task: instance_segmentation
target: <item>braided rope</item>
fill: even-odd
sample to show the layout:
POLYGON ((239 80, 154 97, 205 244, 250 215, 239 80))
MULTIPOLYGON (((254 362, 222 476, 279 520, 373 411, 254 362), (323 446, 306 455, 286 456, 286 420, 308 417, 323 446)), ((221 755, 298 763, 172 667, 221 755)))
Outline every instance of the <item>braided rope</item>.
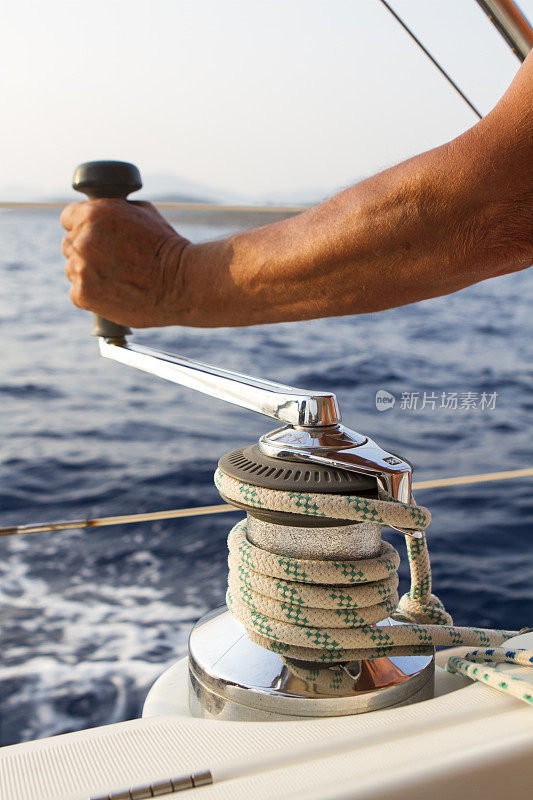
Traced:
POLYGON ((424 530, 432 517, 427 509, 413 505, 351 496, 288 492, 257 487, 234 479, 217 469, 214 482, 224 497, 253 507, 298 514, 376 523, 419 533, 420 538, 405 536, 411 575, 410 591, 397 599, 399 554, 391 544, 383 541, 381 552, 374 558, 346 560, 319 560, 288 557, 262 549, 248 540, 246 519, 237 523, 229 534, 229 578, 226 598, 229 609, 246 628, 250 640, 291 660, 315 662, 318 668, 290 666, 304 671, 307 679, 327 681, 329 688, 337 688, 351 678, 341 662, 389 656, 428 654, 434 646, 493 645, 493 649, 473 652, 462 658, 450 657, 447 668, 532 703, 533 688, 520 678, 513 679, 486 665, 481 669, 476 666, 476 659, 533 665, 533 651, 505 651, 496 647, 519 632, 455 626, 440 600, 431 591, 431 568, 424 530), (398 625, 375 625, 389 615, 404 624, 398 625), (320 665, 330 665, 329 669, 320 671, 320 665))
POLYGON ((360 522, 372 522, 382 525, 388 525, 408 531, 422 531, 429 525, 431 518, 429 510, 421 506, 408 505, 398 501, 392 502, 344 495, 291 492, 267 489, 242 482, 231 477, 218 468, 215 473, 214 482, 220 493, 230 500, 236 500, 251 507, 263 508, 297 514, 302 514, 341 520, 352 520, 360 522))
POLYGON ((448 660, 446 666, 447 671, 451 673, 458 673, 471 679, 479 681, 500 691, 510 694, 519 699, 533 705, 533 685, 518 676, 508 675, 487 664, 508 663, 531 667, 533 663, 533 652, 525 649, 507 650, 503 648, 470 651, 461 657, 451 656, 448 660))
MULTIPOLYGON (((289 657, 326 663, 395 654, 398 646, 458 645, 463 644, 479 645, 500 644, 512 635, 513 631, 498 631, 457 627, 452 625, 408 623, 392 627, 376 627, 374 623, 382 620, 398 606, 398 596, 396 591, 370 606, 363 605, 358 595, 359 586, 378 594, 385 578, 396 577, 400 559, 396 549, 390 544, 383 541, 381 553, 376 558, 352 560, 322 561, 287 557, 265 551, 248 541, 246 535, 247 525, 245 520, 236 524, 228 537, 230 577, 227 598, 228 607, 247 629, 269 641, 265 646, 289 657), (333 609, 317 607, 314 597, 315 585, 321 588, 319 601, 328 593, 333 609), (304 604, 299 587, 305 587, 308 600, 304 604), (268 584, 268 596, 259 590, 268 584), (356 606, 352 604, 351 597, 356 597, 356 606), (343 590, 350 586, 350 596, 343 590), (380 580, 378 587, 371 584, 380 580)), ((434 623, 433 616, 441 618, 445 612, 426 600, 417 616, 427 615, 426 623, 434 623)), ((418 602, 409 595, 404 605, 418 602)), ((414 593, 421 594, 418 584, 414 593)), ((429 582, 424 580, 423 585, 429 587, 429 582)))

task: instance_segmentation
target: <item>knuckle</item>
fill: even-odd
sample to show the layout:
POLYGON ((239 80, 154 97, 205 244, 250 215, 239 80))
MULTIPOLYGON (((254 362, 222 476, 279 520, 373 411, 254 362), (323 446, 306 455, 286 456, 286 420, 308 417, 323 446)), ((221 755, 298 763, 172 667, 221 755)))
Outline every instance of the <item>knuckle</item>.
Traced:
POLYGON ((159 213, 156 208, 151 202, 147 201, 130 201, 130 205, 137 207, 141 209, 149 212, 158 214, 159 213))
POLYGON ((81 308, 88 310, 90 309, 91 299, 91 295, 87 285, 79 281, 73 288, 76 298, 76 304, 81 308))
POLYGON ((81 259, 86 260, 90 259, 93 249, 94 232, 89 229, 84 229, 76 238, 73 247, 76 253, 81 259))
POLYGON ((88 201, 83 204, 83 213, 84 221, 91 223, 99 219, 100 215, 100 209, 98 205, 92 201, 88 201))
POLYGON ((117 210, 117 198, 98 198, 87 201, 83 205, 85 206, 84 211, 86 219, 90 221, 100 220, 117 210))
POLYGON ((78 204, 78 202, 74 202, 66 205, 62 210, 60 214, 60 221, 63 226, 67 228, 67 224, 70 220, 75 212, 76 207, 78 204))
POLYGON ((69 281, 74 282, 75 278, 75 273, 74 273, 72 265, 70 261, 67 261, 64 267, 64 270, 65 274, 69 281))
POLYGON ((81 302, 80 295, 79 291, 77 286, 73 286, 69 291, 69 295, 71 300, 76 307, 80 308, 84 308, 81 302))
POLYGON ((77 253, 68 259, 65 265, 65 273, 70 281, 80 287, 89 284, 93 277, 93 271, 90 265, 77 253))
POLYGON ((81 218, 80 215, 85 204, 83 201, 76 201, 65 206, 60 215, 60 221, 62 225, 66 230, 70 230, 78 224, 81 218))
POLYGON ((107 213, 110 209, 116 208, 117 204, 122 202, 120 198, 106 197, 102 197, 104 198, 99 198, 93 202, 96 208, 101 212, 107 213))
POLYGON ((87 258, 90 253, 91 249, 90 240, 86 237, 81 237, 76 243, 76 251, 79 256, 83 259, 87 258))
POLYGON ((92 274, 92 270, 89 264, 85 261, 80 261, 77 267, 77 274, 80 281, 84 284, 91 278, 92 274))

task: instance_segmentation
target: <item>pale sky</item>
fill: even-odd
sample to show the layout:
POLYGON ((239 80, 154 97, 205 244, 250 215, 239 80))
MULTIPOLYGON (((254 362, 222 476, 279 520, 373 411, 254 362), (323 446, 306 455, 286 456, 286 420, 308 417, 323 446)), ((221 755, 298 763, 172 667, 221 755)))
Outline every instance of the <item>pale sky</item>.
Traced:
MULTIPOLYGON (((85 0, 25 0, 4 6, 0 47, 0 89, 2 161, 0 165, 0 199, 38 198, 66 192, 74 165, 87 159, 114 158, 137 162, 144 175, 170 173, 247 198, 292 197, 304 192, 326 193, 457 135, 476 119, 377 0, 85 0)), ((473 0, 391 0, 394 6, 483 112, 488 111, 508 85, 520 64, 473 0)), ((533 0, 522 0, 521 8, 533 18, 533 0)))

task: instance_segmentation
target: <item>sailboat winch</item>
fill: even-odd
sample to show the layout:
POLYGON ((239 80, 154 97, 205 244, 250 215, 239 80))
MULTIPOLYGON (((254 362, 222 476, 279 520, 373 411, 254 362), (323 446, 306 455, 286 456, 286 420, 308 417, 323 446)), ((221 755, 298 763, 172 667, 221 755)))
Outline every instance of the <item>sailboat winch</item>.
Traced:
MULTIPOLYGON (((221 457, 214 479, 223 500, 246 511, 246 519, 233 528, 229 537, 228 607, 210 614, 196 625, 189 638, 189 704, 192 715, 222 719, 258 720, 346 715, 419 701, 432 696, 435 644, 498 645, 517 632, 456 628, 441 602, 431 592, 431 576, 424 532, 431 518, 428 510, 415 504, 411 494, 412 468, 406 460, 379 447, 373 440, 342 425, 338 399, 331 393, 307 391, 213 367, 127 341, 131 330, 95 315, 94 335, 98 337, 101 355, 283 422, 284 426, 261 436, 258 442, 221 457), (411 566, 411 590, 400 600, 397 593, 399 556, 395 548, 380 538, 383 524, 405 534, 411 566)), ((93 198, 125 197, 142 186, 139 170, 126 162, 83 163, 74 174, 73 187, 93 198)))

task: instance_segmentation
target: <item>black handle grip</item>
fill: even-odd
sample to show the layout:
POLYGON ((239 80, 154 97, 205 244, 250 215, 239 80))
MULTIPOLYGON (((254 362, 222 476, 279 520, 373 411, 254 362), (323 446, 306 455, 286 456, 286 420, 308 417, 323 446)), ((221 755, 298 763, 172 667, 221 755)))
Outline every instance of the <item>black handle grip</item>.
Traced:
MULTIPOLYGON (((73 176, 72 185, 75 190, 85 193, 90 199, 109 198, 126 199, 129 194, 138 190, 143 186, 139 170, 135 165, 126 162, 112 161, 95 161, 81 164, 76 169, 73 176)), ((108 338, 123 338, 132 332, 129 328, 110 321, 94 313, 94 324, 93 335, 108 338)))

